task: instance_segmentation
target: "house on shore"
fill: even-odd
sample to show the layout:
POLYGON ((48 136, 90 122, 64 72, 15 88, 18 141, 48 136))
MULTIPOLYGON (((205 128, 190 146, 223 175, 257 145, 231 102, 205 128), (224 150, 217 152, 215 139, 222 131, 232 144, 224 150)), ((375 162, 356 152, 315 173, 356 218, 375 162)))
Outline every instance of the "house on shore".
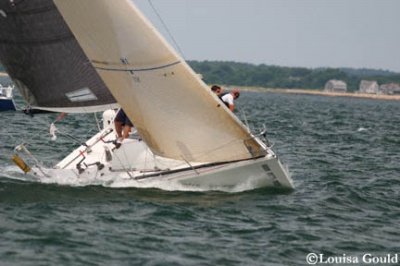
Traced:
POLYGON ((386 84, 382 84, 379 88, 379 92, 382 94, 391 95, 399 95, 400 93, 400 85, 396 83, 390 83, 386 84))
POLYGON ((379 86, 377 82, 378 81, 373 81, 363 80, 360 82, 359 91, 361 93, 374 94, 378 94, 379 90, 379 86))
POLYGON ((327 81, 325 85, 324 90, 326 92, 347 92, 347 85, 344 81, 340 80, 336 80, 332 79, 332 80, 327 81))

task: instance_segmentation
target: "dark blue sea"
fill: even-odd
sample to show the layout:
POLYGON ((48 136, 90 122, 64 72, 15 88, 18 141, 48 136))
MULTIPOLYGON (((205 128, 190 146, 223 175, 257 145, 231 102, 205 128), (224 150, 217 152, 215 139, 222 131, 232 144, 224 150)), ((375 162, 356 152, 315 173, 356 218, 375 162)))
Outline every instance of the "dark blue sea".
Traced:
MULTIPOLYGON (((55 142, 50 140, 48 129, 57 114, 44 114, 31 117, 19 112, 1 112, 0 118, 0 265, 259 265, 307 265, 307 260, 318 265, 396 265, 395 261, 400 246, 400 102, 355 98, 244 92, 238 101, 239 108, 246 113, 249 124, 254 128, 267 127, 269 140, 274 143, 274 149, 290 170, 296 187, 293 192, 270 189, 255 189, 241 192, 217 191, 169 191, 153 188, 112 188, 100 185, 70 186, 29 181, 10 160, 16 145, 24 142, 34 155, 48 166, 55 164, 77 146, 74 140, 60 136, 55 142), (368 259, 375 260, 376 264, 368 263, 368 259)), ((83 141, 97 132, 93 115, 68 115, 58 127, 83 141)))

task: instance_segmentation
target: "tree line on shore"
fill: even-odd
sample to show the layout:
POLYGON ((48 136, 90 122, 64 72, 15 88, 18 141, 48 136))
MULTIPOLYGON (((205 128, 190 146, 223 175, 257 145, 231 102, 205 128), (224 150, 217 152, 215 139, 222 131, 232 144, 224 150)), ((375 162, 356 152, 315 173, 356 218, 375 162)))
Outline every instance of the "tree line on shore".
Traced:
MULTIPOLYGON (((385 70, 342 68, 317 68, 313 69, 300 67, 285 67, 262 64, 258 65, 247 63, 243 63, 228 61, 199 61, 191 60, 187 62, 196 72, 202 75, 204 81, 209 84, 216 84, 236 86, 262 87, 269 88, 282 88, 313 89, 318 90, 322 89, 327 81, 331 79, 343 80, 347 83, 348 91, 357 91, 361 80, 376 80, 379 84, 392 83, 400 83, 400 73, 397 73, 385 70)), ((4 71, 4 67, 0 64, 0 71, 4 71)))
POLYGON ((383 70, 343 68, 318 68, 312 69, 300 67, 288 67, 272 66, 263 64, 259 65, 226 61, 188 61, 189 65, 198 73, 202 75, 204 81, 209 84, 214 84, 258 87, 275 88, 283 88, 312 89, 319 90, 323 89, 326 82, 332 79, 342 80, 347 83, 348 91, 355 91, 359 89, 360 80, 376 80, 379 84, 390 83, 400 83, 400 73, 383 70))

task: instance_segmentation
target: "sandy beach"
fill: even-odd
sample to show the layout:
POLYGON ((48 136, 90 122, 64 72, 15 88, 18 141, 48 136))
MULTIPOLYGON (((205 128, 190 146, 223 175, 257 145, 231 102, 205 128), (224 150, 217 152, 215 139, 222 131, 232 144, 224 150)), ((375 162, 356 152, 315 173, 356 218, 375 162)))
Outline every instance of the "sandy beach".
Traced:
POLYGON ((270 88, 254 87, 237 87, 244 91, 251 91, 264 92, 275 93, 298 94, 302 94, 315 95, 335 97, 350 97, 363 98, 383 100, 400 100, 400 95, 385 95, 358 93, 354 93, 348 92, 344 93, 334 92, 326 92, 317 90, 295 89, 270 88))

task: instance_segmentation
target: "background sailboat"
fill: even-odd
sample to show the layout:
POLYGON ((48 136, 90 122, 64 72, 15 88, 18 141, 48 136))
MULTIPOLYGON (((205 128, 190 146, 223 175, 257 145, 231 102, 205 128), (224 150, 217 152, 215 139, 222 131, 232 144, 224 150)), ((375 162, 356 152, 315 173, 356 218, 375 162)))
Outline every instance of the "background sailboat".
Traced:
POLYGON ((9 85, 10 86, 5 87, 0 84, 0 111, 8 111, 10 110, 15 111, 16 109, 13 97, 13 91, 14 87, 9 85))
POLYGON ((100 111, 117 106, 114 99, 84 53, 54 4, 51 0, 10 1, 5 0, 0 0, 0 7, 0 60, 6 71, 18 88, 29 106, 36 108, 62 112, 89 112, 100 111))

